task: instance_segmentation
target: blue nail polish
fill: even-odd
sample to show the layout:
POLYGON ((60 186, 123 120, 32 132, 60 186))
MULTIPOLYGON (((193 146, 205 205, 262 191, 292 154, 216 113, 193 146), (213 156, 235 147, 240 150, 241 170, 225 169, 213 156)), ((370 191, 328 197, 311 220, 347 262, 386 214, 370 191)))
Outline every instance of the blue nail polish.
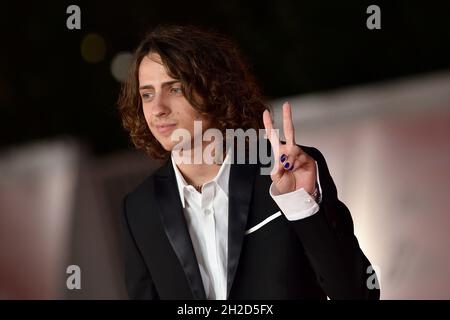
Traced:
POLYGON ((286 162, 284 165, 285 168, 288 169, 290 165, 289 162, 286 162))
POLYGON ((286 160, 286 155, 284 154, 282 154, 281 158, 280 156, 280 161, 283 162, 286 160))

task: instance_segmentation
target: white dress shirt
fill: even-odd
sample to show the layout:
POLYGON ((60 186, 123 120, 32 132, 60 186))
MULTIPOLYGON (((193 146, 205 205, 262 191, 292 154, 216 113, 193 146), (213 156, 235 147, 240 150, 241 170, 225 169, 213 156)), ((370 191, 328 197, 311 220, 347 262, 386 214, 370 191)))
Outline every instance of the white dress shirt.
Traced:
MULTIPOLYGON (((202 186, 202 193, 198 192, 192 185, 188 185, 175 163, 172 153, 172 161, 184 214, 191 240, 199 266, 201 276, 207 299, 225 300, 227 291, 228 231, 228 184, 233 150, 229 149, 216 177, 202 186)), ((286 194, 278 195, 272 184, 269 189, 269 193, 288 220, 292 221, 308 217, 319 211, 319 206, 314 199, 303 188, 286 194)), ((262 223, 266 223, 282 214, 278 211, 262 223)), ((317 178, 320 194, 322 194, 316 162, 317 178)))

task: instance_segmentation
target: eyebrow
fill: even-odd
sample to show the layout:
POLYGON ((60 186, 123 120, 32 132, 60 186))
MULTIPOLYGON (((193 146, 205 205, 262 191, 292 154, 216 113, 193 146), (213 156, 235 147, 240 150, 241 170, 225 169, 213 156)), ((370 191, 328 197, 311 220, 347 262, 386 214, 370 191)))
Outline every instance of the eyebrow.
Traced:
MULTIPOLYGON (((162 87, 164 87, 172 85, 172 84, 180 82, 179 80, 172 80, 170 81, 164 82, 162 83, 162 87)), ((139 87, 139 90, 146 89, 154 89, 154 86, 149 84, 148 85, 144 85, 139 87)))

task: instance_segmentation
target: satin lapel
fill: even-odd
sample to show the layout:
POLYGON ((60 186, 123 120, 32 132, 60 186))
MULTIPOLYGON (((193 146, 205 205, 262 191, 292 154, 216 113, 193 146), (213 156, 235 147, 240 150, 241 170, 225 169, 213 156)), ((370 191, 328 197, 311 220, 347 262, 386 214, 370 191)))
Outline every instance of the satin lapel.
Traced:
POLYGON ((155 174, 155 191, 156 199, 159 204, 161 219, 167 236, 177 256, 184 271, 193 295, 193 299, 206 299, 206 296, 197 261, 185 220, 179 194, 177 187, 177 183, 171 160, 168 160, 164 166, 155 174))
POLYGON ((253 188, 255 175, 258 168, 257 164, 236 164, 236 160, 231 166, 230 171, 229 189, 228 228, 228 257, 227 280, 227 297, 229 296, 230 290, 234 279, 240 256, 247 220, 253 188))

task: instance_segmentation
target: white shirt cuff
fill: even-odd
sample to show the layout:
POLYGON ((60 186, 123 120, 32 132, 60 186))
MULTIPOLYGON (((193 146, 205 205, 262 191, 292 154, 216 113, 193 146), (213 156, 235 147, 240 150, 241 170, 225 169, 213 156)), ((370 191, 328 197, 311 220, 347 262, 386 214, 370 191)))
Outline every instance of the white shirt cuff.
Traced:
MULTIPOLYGON (((269 189, 269 193, 273 199, 280 209, 284 214, 288 220, 293 221, 306 218, 311 216, 318 212, 320 208, 319 205, 311 195, 302 188, 288 193, 278 195, 273 187, 273 181, 269 189)), ((322 193, 322 189, 320 183, 317 162, 316 163, 316 167, 317 173, 316 177, 319 188, 320 195, 319 198, 319 204, 321 201, 322 193)))

